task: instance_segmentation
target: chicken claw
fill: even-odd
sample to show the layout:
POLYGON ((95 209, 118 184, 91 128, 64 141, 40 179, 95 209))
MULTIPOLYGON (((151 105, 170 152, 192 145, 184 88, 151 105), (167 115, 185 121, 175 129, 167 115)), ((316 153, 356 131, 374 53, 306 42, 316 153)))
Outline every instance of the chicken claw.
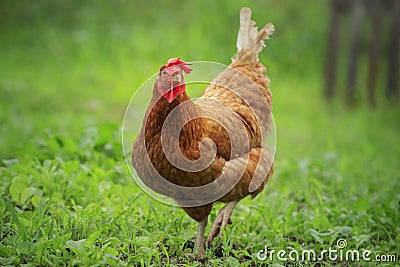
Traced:
POLYGON ((231 201, 222 208, 219 212, 213 223, 212 228, 211 226, 210 232, 207 238, 206 245, 207 246, 209 246, 213 239, 220 233, 221 237, 223 234, 221 230, 222 230, 226 228, 227 224, 232 224, 231 216, 232 212, 236 205, 237 205, 238 201, 231 201))

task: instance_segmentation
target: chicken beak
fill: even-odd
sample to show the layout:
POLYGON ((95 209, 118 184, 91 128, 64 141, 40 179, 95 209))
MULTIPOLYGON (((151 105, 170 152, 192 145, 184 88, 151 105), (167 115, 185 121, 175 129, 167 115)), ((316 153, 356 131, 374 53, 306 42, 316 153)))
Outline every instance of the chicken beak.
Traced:
POLYGON ((171 77, 171 81, 181 83, 182 79, 181 80, 181 76, 178 72, 177 74, 175 74, 171 77))

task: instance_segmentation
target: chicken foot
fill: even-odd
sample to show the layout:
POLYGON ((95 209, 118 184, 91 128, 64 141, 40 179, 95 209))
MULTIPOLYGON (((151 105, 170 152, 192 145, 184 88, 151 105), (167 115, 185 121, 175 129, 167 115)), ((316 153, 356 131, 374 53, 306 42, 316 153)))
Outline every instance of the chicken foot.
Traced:
POLYGON ((202 259, 204 255, 205 252, 204 247, 204 238, 205 228, 207 224, 208 220, 208 215, 206 218, 199 222, 198 221, 198 226, 196 240, 194 247, 194 251, 196 252, 196 258, 198 259, 202 259))
POLYGON ((226 228, 227 224, 232 224, 231 217, 232 212, 233 210, 236 206, 238 202, 239 201, 232 201, 228 203, 219 211, 219 212, 217 216, 214 221, 207 239, 206 244, 208 246, 209 246, 213 239, 220 233, 221 237, 223 235, 222 231, 226 228))

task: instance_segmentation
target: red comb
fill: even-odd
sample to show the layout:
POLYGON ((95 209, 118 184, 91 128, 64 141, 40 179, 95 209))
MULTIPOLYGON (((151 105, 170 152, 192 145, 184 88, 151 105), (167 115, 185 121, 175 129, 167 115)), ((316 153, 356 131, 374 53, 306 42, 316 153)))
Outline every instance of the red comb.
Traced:
POLYGON ((191 63, 182 61, 181 60, 180 58, 172 58, 168 60, 166 66, 165 65, 168 73, 168 68, 172 69, 171 70, 171 71, 176 68, 172 68, 170 67, 176 66, 180 66, 185 73, 188 74, 192 71, 192 69, 188 67, 187 66, 187 65, 191 65, 191 63))

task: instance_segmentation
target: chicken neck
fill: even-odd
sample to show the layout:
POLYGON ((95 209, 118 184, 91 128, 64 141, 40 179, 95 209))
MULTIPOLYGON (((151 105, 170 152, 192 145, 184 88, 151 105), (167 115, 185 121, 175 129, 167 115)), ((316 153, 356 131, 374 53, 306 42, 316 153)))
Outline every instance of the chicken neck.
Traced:
POLYGON ((163 97, 160 98, 157 94, 153 95, 151 103, 152 108, 149 113, 147 120, 145 132, 150 137, 156 137, 158 140, 164 127, 167 127, 166 132, 172 135, 179 135, 179 145, 184 155, 190 160, 194 160, 200 157, 199 144, 204 138, 204 128, 205 124, 204 119, 201 118, 195 104, 192 101, 185 91, 170 103, 163 97), (185 153, 185 151, 189 152, 191 153, 185 153), (167 124, 164 123, 168 120, 167 124), (172 115, 169 118, 168 115, 172 115))

